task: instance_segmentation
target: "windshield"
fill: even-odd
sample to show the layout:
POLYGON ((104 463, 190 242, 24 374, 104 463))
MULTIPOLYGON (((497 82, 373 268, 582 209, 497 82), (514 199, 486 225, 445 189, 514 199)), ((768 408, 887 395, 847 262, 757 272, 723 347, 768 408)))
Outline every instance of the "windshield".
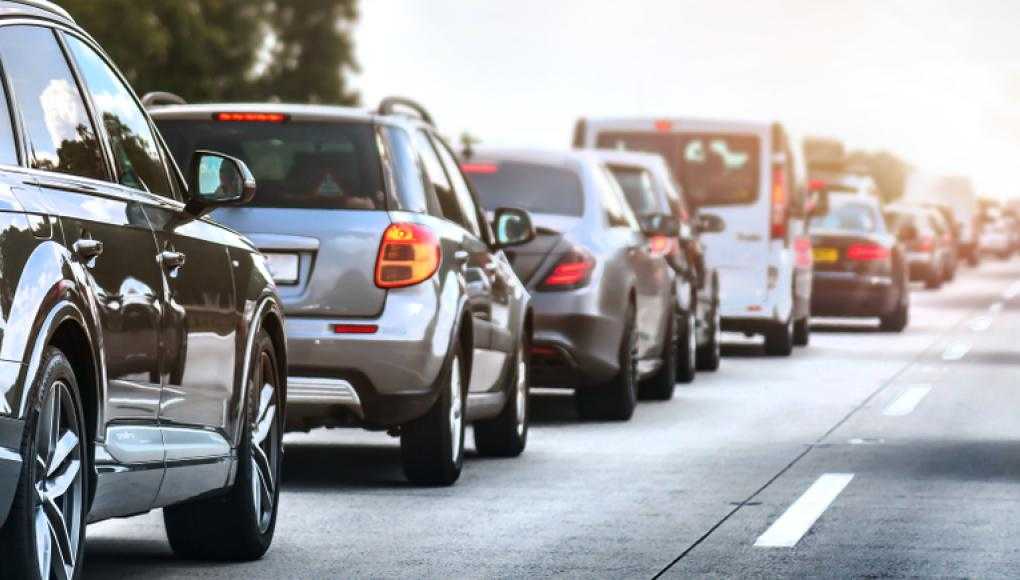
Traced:
POLYGON ((829 206, 829 211, 826 215, 812 217, 809 227, 813 230, 827 230, 858 233, 873 233, 880 230, 881 218, 877 209, 872 203, 846 198, 846 196, 830 195, 829 206))
POLYGON ((680 133, 658 134, 639 132, 625 133, 608 132, 600 133, 597 139, 597 148, 622 149, 658 153, 669 162, 684 192, 695 206, 750 205, 758 198, 760 183, 760 139, 752 135, 724 134, 686 134, 680 133))
POLYGON ((483 207, 488 210, 506 207, 520 208, 531 212, 571 216, 581 216, 583 211, 583 199, 581 183, 576 173, 572 170, 535 163, 513 162, 471 162, 462 164, 462 170, 471 179, 483 207))
POLYGON ((180 167, 188 169, 193 152, 197 149, 215 150, 238 158, 247 164, 256 178, 258 189, 255 199, 248 205, 260 207, 385 210, 385 199, 374 131, 368 123, 312 123, 296 122, 274 123, 164 120, 157 123, 180 167))

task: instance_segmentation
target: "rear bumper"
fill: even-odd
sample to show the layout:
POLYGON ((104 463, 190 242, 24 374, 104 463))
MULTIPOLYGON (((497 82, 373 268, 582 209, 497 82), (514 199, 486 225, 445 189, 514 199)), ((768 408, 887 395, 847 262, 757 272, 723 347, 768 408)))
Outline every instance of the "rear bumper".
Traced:
POLYGON ((20 420, 0 418, 0 527, 6 521, 16 490, 22 470, 22 458, 20 454, 20 449, 23 436, 24 422, 20 420))
POLYGON ((816 272, 814 273, 811 312, 815 316, 834 316, 867 317, 880 316, 894 309, 897 299, 896 288, 891 277, 847 272, 816 272))
POLYGON ((909 252, 907 258, 911 281, 922 280, 930 276, 936 269, 936 259, 934 255, 925 253, 913 252, 909 252))
POLYGON ((623 330, 623 322, 619 314, 599 312, 596 294, 590 289, 567 292, 536 292, 532 293, 533 327, 531 370, 531 382, 535 386, 578 388, 607 381, 619 373, 619 353, 623 330))

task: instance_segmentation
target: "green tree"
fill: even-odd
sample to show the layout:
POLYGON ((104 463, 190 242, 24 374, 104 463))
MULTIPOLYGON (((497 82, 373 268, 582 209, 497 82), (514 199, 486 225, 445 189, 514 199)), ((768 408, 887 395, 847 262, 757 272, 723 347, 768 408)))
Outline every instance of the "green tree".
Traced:
POLYGON ((108 52, 139 93, 160 90, 171 91, 190 101, 230 100, 245 101, 284 100, 302 102, 354 103, 358 97, 347 88, 346 74, 356 69, 350 30, 357 17, 356 0, 58 0, 108 52))

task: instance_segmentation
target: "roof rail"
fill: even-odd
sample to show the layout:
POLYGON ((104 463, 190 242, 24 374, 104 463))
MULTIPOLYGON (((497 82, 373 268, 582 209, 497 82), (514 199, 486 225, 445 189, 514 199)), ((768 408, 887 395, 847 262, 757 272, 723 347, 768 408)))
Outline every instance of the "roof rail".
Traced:
POLYGON ((378 108, 378 114, 383 115, 388 115, 396 113, 395 109, 401 107, 412 110, 420 117, 422 121, 430 125, 434 125, 433 119, 424 107, 418 103, 408 98, 394 96, 385 98, 381 102, 378 108))
POLYGON ((156 91, 157 92, 150 92, 144 95, 141 100, 142 107, 149 108, 164 105, 186 105, 187 101, 181 97, 173 93, 156 91))
POLYGON ((67 10, 47 0, 8 0, 15 3, 21 4, 49 12, 74 22, 73 18, 67 10))

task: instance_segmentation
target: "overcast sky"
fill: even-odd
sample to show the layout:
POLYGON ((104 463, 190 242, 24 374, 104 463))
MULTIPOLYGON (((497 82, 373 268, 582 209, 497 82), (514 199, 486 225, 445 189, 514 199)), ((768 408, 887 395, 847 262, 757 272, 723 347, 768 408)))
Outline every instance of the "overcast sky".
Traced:
POLYGON ((362 0, 355 50, 364 72, 355 80, 365 104, 374 105, 386 94, 402 94, 419 100, 431 110, 442 133, 454 137, 466 130, 491 145, 568 147, 574 121, 580 116, 664 115, 779 120, 799 134, 837 136, 852 146, 891 149, 926 170, 972 175, 985 194, 1020 197, 1020 1, 875 1, 787 0, 783 1, 571 0, 362 0))

